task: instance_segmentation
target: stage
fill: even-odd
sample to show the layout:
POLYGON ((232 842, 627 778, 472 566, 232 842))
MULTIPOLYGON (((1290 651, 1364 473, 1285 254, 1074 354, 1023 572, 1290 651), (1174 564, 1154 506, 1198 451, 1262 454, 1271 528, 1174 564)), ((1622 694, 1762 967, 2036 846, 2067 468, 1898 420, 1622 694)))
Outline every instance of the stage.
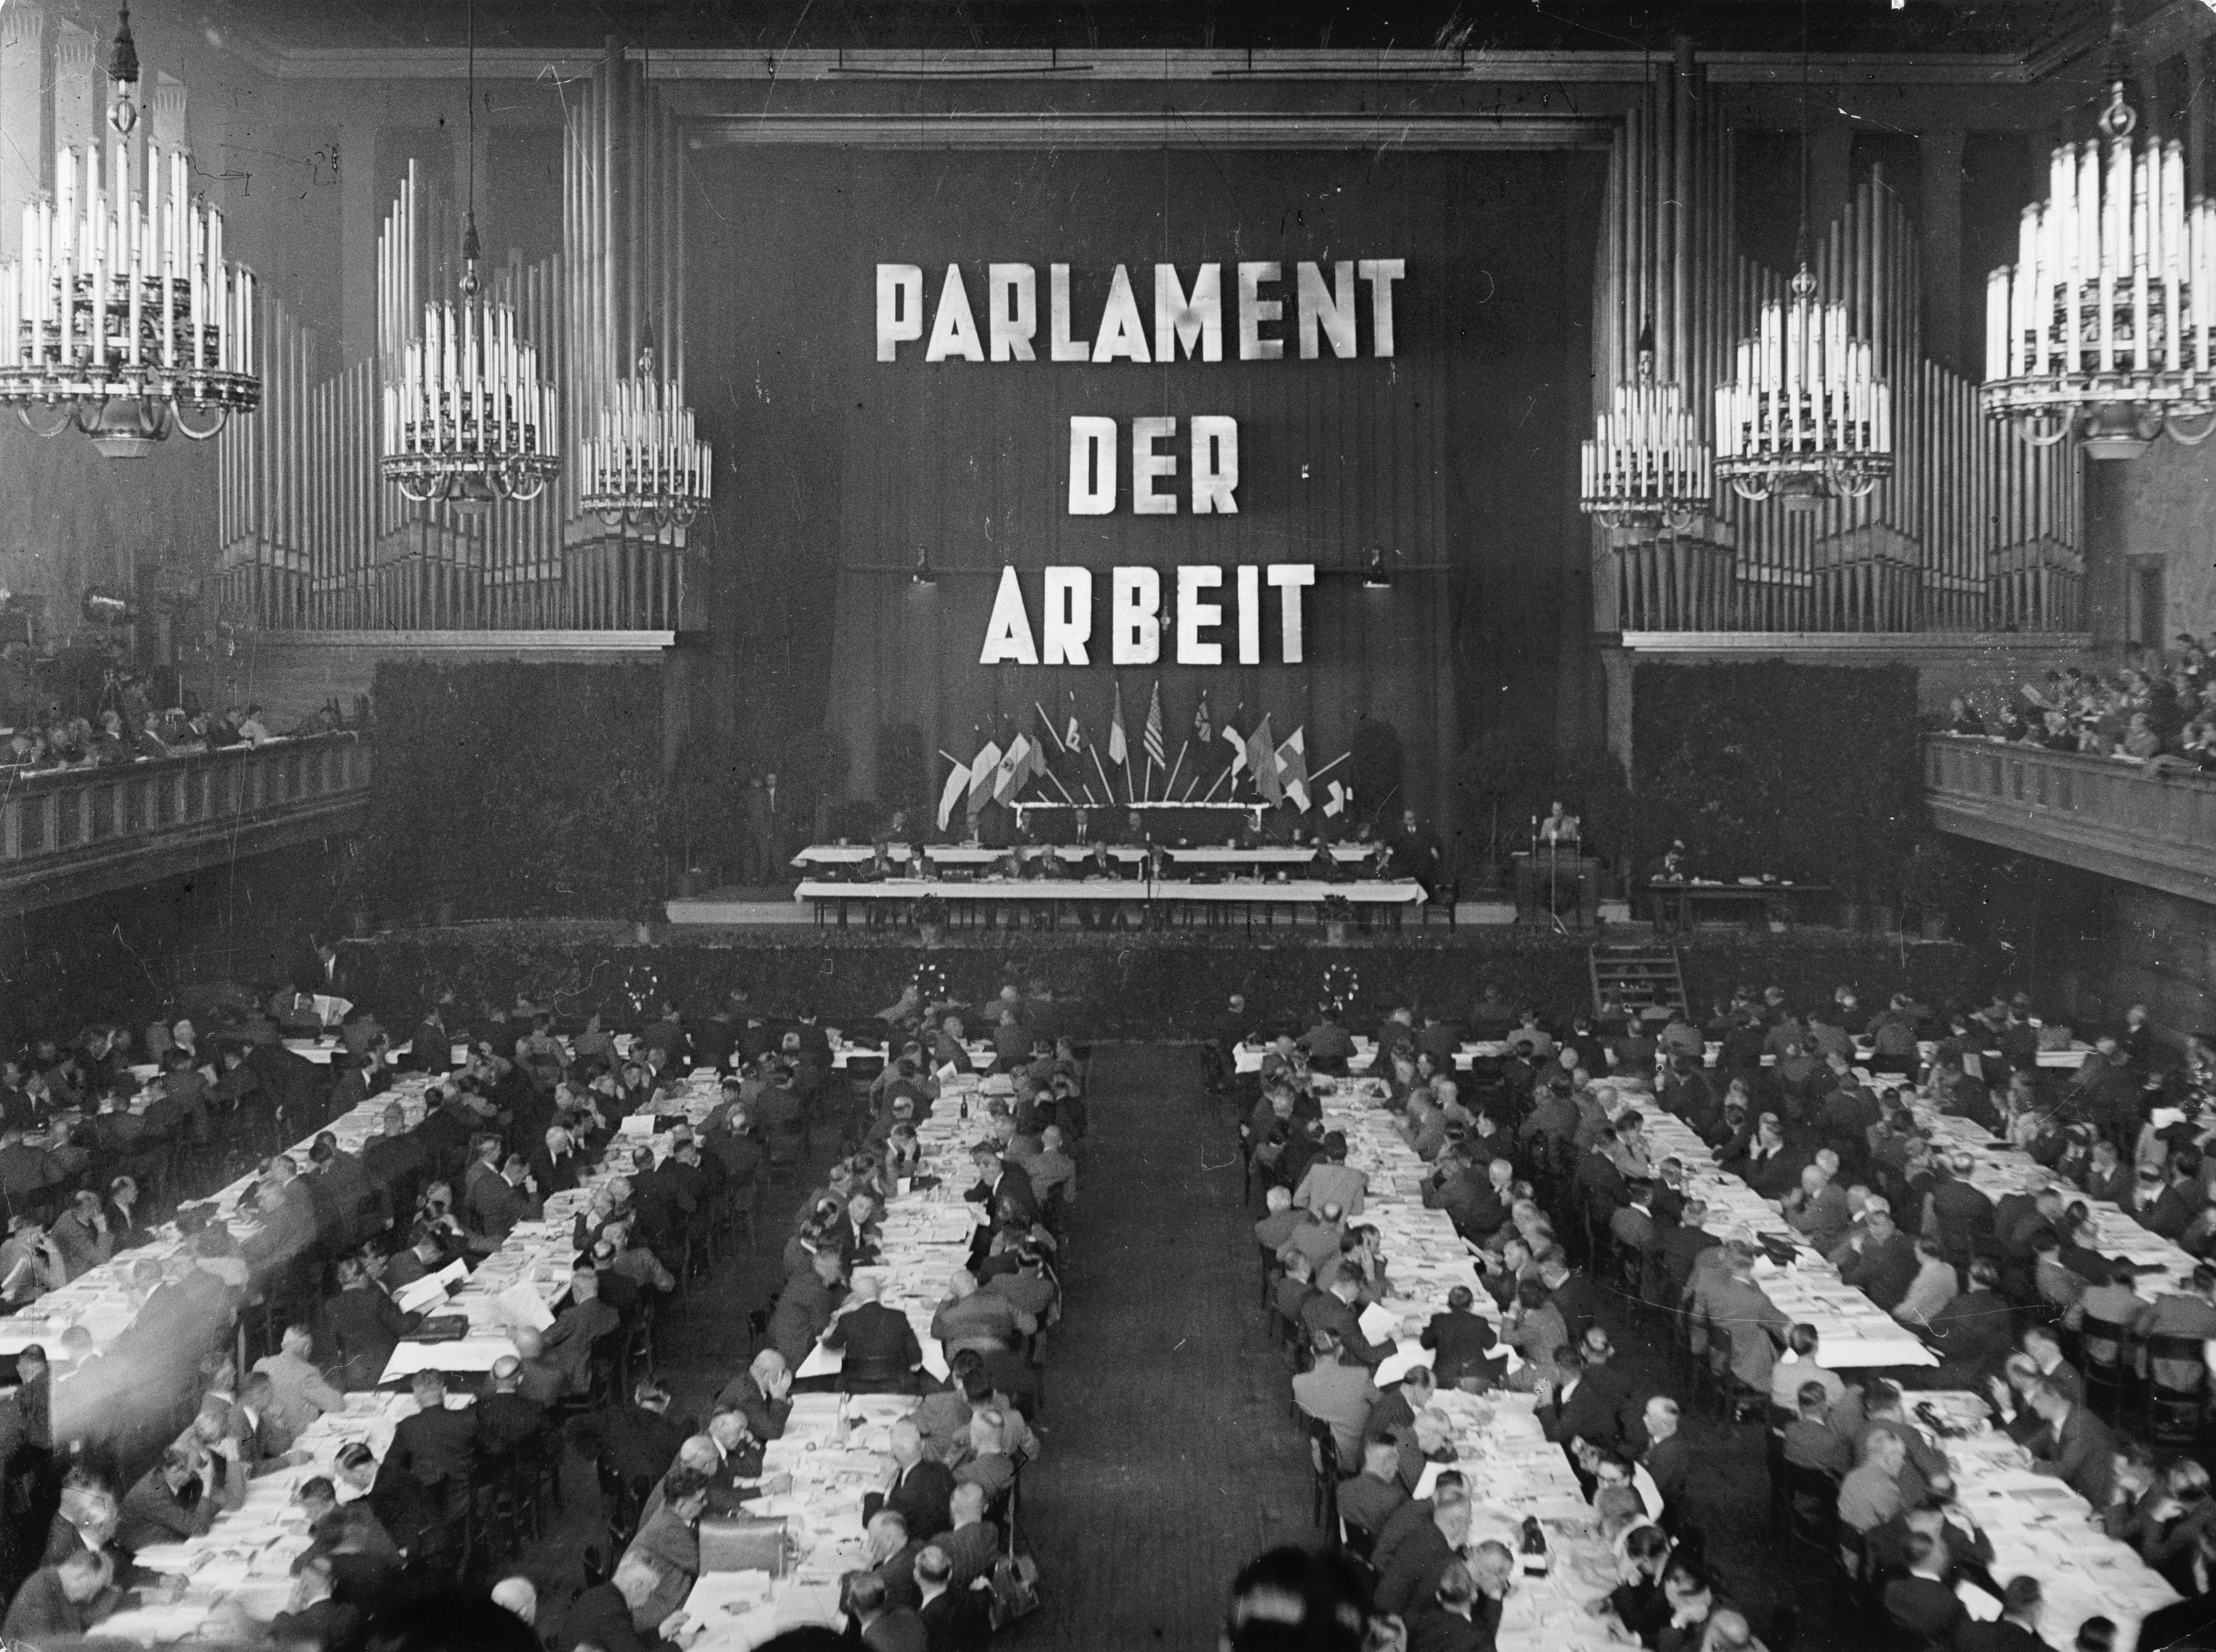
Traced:
MULTIPOLYGON (((631 924, 496 922, 400 930, 341 943, 340 992, 391 1016, 418 1014, 427 994, 449 986, 464 1003, 551 1002, 563 1018, 599 1012, 626 1025, 668 998, 694 1021, 707 1016, 737 986, 773 1014, 816 1006, 829 1023, 853 1029, 923 976, 957 1001, 982 1004, 1007 983, 1047 985, 1079 1029, 1094 1037, 1183 1040, 1216 1036, 1229 994, 1282 1009, 1339 1001, 1352 1025, 1367 1028, 1400 1003, 1458 1018, 1488 981, 1515 1002, 1563 1016, 1590 1007, 1591 943, 1638 938, 1644 926, 1605 926, 1597 937, 1559 934, 1531 924, 1351 931, 1345 945, 1327 944, 1320 927, 1207 930, 953 929, 933 948, 897 927, 817 928, 788 891, 733 892, 780 898, 684 903, 740 917, 760 906, 791 914, 797 922, 651 928, 649 941, 631 924)), ((1852 983, 1868 1003, 1901 989, 1935 1003, 1990 988, 1994 964, 1963 944, 1809 927, 1779 935, 1705 930, 1676 948, 1686 989, 1696 1010, 1743 984, 1781 986, 1794 1002, 1826 1000, 1836 986, 1852 983)))

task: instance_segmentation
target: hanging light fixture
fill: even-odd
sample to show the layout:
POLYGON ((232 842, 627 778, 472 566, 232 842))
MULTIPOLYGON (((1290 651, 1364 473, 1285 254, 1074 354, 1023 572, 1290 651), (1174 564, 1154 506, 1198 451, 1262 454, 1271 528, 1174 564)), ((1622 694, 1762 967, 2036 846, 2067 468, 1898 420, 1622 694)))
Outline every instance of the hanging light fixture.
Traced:
POLYGON ((1596 415, 1594 437, 1582 444, 1580 509, 1611 529, 1628 531, 1683 530, 1713 505, 1714 488, 1710 451, 1677 384, 1655 382, 1655 342, 1649 325, 1639 339, 1636 382, 1615 387, 1610 409, 1596 415))
POLYGON ((108 155, 103 179, 98 144, 56 150, 56 190, 24 203, 19 257, 0 263, 0 402, 14 407, 27 427, 48 438, 74 426, 109 458, 142 458, 174 429, 196 441, 217 435, 233 412, 251 412, 259 405, 254 273, 225 260, 222 215, 189 195, 187 154, 148 144, 145 189, 134 190, 131 166, 139 65, 125 5, 111 51, 108 155))
POLYGON ((1737 343, 1733 380, 1716 389, 1714 473, 1747 501, 1780 499, 1788 510, 1811 511, 1830 499, 1864 497, 1893 471, 1889 388, 1875 375, 1870 344, 1850 337, 1846 306, 1841 302, 1818 303, 1817 283, 1807 260, 1809 117, 1807 26, 1804 0, 1802 26, 1800 219, 1794 273, 1784 299, 1764 302, 1753 335, 1737 343))
POLYGON ((2163 433, 2184 445, 2198 445, 2216 427, 2216 204, 2197 198, 2188 206, 2183 147, 2179 141, 2133 143, 2137 116, 2126 100, 2121 6, 2112 10, 2108 102, 2097 123, 2102 138, 2053 149, 2048 198, 2026 207, 2020 221, 2018 259, 1988 276, 1985 409, 2036 446, 2052 446, 2074 435, 2089 457, 2104 459, 2136 458, 2163 433))
POLYGON ((1812 509, 1830 498, 1862 498, 1893 471, 1889 389, 1874 372, 1871 346, 1849 335, 1845 304, 1818 302, 1816 280, 1804 260, 1789 286, 1788 299, 1763 304, 1755 335, 1738 343, 1734 381, 1717 388, 1715 474, 1750 502, 1779 497, 1789 509, 1812 509))
POLYGON ((481 248, 474 217, 475 143, 473 4, 469 11, 469 191, 459 302, 427 302, 421 334, 403 351, 399 384, 385 386, 380 474, 412 501, 473 505, 535 500, 561 470, 561 461, 552 434, 555 390, 539 378, 536 348, 520 339, 513 307, 484 299, 479 272, 481 248))
POLYGON ((684 403, 681 384, 659 377, 650 324, 637 364, 637 377, 617 381, 600 413, 596 435, 582 445, 582 508, 598 512, 611 527, 689 527, 710 500, 711 449, 695 437, 693 414, 684 403))

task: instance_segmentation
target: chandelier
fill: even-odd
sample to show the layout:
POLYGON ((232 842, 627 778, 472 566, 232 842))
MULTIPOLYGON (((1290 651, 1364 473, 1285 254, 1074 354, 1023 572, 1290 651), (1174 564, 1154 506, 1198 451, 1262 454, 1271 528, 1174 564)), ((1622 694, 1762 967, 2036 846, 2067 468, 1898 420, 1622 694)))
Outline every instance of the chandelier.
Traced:
POLYGON ((472 4, 469 19, 470 208, 465 219, 459 302, 426 302, 422 332, 403 352, 399 384, 385 386, 380 474, 411 501, 476 505, 535 500, 562 468, 552 433, 554 390, 539 379, 536 348, 520 340, 513 308, 481 297, 481 249, 474 215, 474 39, 472 4))
POLYGON ((638 358, 637 377, 618 381, 599 416, 596 435, 582 445, 581 508, 598 512, 611 527, 689 527, 710 500, 711 448, 695 438, 693 413, 684 404, 681 385, 657 376, 651 329, 638 358))
POLYGON ((1684 529, 1713 504, 1714 488, 1710 451, 1676 384, 1656 384, 1652 328, 1640 336, 1636 383, 1615 387, 1610 410, 1596 415, 1594 437, 1582 444, 1580 509, 1612 530, 1684 529))
POLYGON ((139 67, 125 5, 108 64, 111 139, 104 182, 96 144, 56 151, 56 189, 24 204, 20 256, 0 264, 0 404, 12 405, 25 425, 46 438, 74 426, 108 458, 144 458, 174 429, 196 441, 219 433, 231 414, 257 408, 255 283, 251 269, 225 261, 222 215, 190 196, 186 153, 148 145, 146 188, 134 193, 130 168, 139 67))
POLYGON ((2180 142, 2133 144, 2134 116, 2118 64, 2098 126, 2105 140, 2060 144, 2052 151, 2049 197, 2022 215, 2017 262, 1992 271, 1987 284, 1985 411, 2035 445, 2051 446, 2075 435, 2090 458, 2136 458, 2162 433, 2191 446, 2216 431, 2216 275, 2208 250, 2216 225, 2216 206, 2198 199, 2187 207, 2184 156, 2180 142))
POLYGON ((1734 380, 1716 389, 1716 473, 1747 501, 1782 499, 1788 509, 1808 510, 1829 499, 1864 497, 1893 470, 1889 390, 1873 372, 1871 346, 1850 336, 1845 304, 1817 302, 1815 279, 1804 261, 1790 283, 1787 300, 1764 303, 1754 335, 1738 342, 1734 380))

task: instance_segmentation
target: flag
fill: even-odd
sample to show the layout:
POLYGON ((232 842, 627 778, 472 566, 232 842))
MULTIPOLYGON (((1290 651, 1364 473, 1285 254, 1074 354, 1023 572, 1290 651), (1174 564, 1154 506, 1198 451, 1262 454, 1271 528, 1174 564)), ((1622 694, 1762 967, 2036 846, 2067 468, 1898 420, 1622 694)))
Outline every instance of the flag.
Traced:
POLYGON ((1142 734, 1142 742, 1148 761, 1155 766, 1167 767, 1167 762, 1165 747, 1162 709, 1158 678, 1153 685, 1148 710, 1142 734))
POLYGON ((1106 753, 1110 765, 1122 766, 1127 764, 1129 753, 1120 696, 1120 681, 1116 685, 1114 705, 1106 753))
POLYGON ((1307 812, 1311 805, 1307 764, 1305 759, 1304 726, 1297 728, 1277 749, 1276 758, 1283 790, 1301 811, 1307 812))
POLYGON ((1265 713, 1246 744, 1246 758, 1259 793, 1268 802, 1273 805, 1281 801, 1283 792, 1279 776, 1271 732, 1269 714, 1265 713))
POLYGON ((1194 733, 1196 740, 1203 752, 1209 750, 1216 737, 1209 705, 1207 691, 1203 689, 1194 718, 1194 733))
POLYGON ((1345 787, 1337 779, 1327 783, 1329 799, 1322 811, 1327 817, 1335 817, 1346 811, 1351 805, 1352 797, 1351 789, 1345 787))
MULTIPOLYGON (((1045 734, 1029 739, 1025 780, 1046 778, 1050 773, 1050 763, 1046 748, 1046 739, 1052 732, 1050 726, 1045 734)), ((1035 723, 1033 731, 1034 736, 1038 734, 1037 727, 1035 723)))
POLYGON ((1246 745, 1232 724, 1228 722, 1222 732, 1222 739, 1232 748, 1228 772, 1234 785, 1239 773, 1246 765, 1246 745))
POLYGON ((994 800, 1004 803, 1011 801, 1028 779, 1031 773, 1030 760, 1031 745, 1025 735, 1019 732, 1013 738, 996 767, 993 791, 994 800))
POLYGON ((962 764, 954 763, 943 789, 938 814, 938 826, 943 832, 947 826, 954 808, 964 797, 970 787, 971 776, 970 769, 962 764))
POLYGON ((1001 749, 997 743, 988 740, 981 748, 972 765, 968 807, 971 814, 978 813, 991 796, 1001 755, 1001 749))
POLYGON ((1073 690, 1068 691, 1069 709, 1063 740, 1064 746, 1071 755, 1080 753, 1083 745, 1083 734, 1076 707, 1076 696, 1073 690))

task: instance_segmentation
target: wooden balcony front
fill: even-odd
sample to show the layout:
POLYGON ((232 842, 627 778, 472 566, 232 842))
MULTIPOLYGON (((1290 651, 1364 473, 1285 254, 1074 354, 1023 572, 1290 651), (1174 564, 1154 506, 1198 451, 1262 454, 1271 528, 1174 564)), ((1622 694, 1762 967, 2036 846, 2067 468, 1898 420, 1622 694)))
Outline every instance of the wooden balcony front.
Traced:
POLYGON ((2192 900, 2216 903, 2216 776, 2176 767, 1948 735, 1931 735, 1924 743, 1927 802, 1938 828, 2016 852, 2034 855, 2192 900))
POLYGON ((95 895, 356 830, 366 820, 373 747, 354 734, 346 732, 108 767, 53 771, 12 777, 0 796, 0 911, 24 911, 95 895))

